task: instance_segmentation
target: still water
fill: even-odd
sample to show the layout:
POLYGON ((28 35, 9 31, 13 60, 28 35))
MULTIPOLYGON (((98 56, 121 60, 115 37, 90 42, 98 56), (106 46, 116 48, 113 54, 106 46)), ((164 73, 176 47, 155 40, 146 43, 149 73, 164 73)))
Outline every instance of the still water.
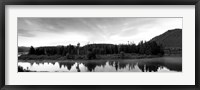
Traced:
POLYGON ((53 61, 49 60, 43 61, 33 61, 35 60, 29 61, 20 61, 19 59, 18 66, 20 66, 24 68, 22 69, 29 70, 35 72, 181 72, 182 70, 182 58, 180 57, 164 57, 160 58, 144 59, 132 59, 114 60, 85 60, 67 61, 53 61))

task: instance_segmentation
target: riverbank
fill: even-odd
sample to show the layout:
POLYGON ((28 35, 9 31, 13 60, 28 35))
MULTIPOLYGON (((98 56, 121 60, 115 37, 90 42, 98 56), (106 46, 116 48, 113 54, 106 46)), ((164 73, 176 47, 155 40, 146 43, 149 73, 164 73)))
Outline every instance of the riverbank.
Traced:
MULTIPOLYGON (((69 56, 53 55, 50 56, 46 55, 22 55, 18 57, 18 60, 89 60, 86 55, 73 55, 69 56)), ((120 54, 108 54, 104 55, 96 55, 96 58, 91 60, 102 60, 107 59, 111 60, 122 59, 139 59, 152 58, 161 57, 163 56, 155 55, 147 55, 131 54, 124 54, 123 56, 120 54)))

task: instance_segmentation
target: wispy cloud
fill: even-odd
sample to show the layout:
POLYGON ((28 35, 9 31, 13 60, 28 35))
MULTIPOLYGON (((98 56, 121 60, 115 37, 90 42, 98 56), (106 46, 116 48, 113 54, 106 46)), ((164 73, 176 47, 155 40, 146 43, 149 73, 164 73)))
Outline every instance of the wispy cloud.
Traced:
POLYGON ((47 18, 25 17, 21 17, 19 18, 18 19, 18 43, 19 45, 28 46, 32 45, 34 46, 55 45, 65 44, 65 45, 70 43, 72 44, 76 44, 77 42, 81 42, 85 44, 88 42, 101 43, 105 42, 108 43, 113 43, 117 44, 126 42, 127 41, 132 41, 139 42, 139 39, 143 40, 147 40, 152 38, 152 37, 160 34, 164 32, 169 29, 178 28, 182 28, 182 18, 145 18, 123 17, 115 17, 83 18, 47 18), (30 42, 25 42, 28 41, 30 42))

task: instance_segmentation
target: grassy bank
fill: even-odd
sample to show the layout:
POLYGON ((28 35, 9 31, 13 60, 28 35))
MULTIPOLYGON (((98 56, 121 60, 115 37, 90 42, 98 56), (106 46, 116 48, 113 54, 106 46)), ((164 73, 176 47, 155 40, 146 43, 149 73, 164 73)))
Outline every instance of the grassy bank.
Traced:
MULTIPOLYGON (((47 55, 22 55, 17 58, 20 60, 88 60, 88 57, 85 55, 72 55, 68 56, 54 55, 49 56, 47 55)), ((117 54, 108 54, 104 55, 96 55, 96 58, 92 60, 98 60, 102 59, 100 60, 107 59, 112 59, 110 60, 117 59, 138 59, 149 58, 153 58, 160 57, 162 56, 154 55, 147 55, 131 54, 123 54, 125 55, 117 54)))

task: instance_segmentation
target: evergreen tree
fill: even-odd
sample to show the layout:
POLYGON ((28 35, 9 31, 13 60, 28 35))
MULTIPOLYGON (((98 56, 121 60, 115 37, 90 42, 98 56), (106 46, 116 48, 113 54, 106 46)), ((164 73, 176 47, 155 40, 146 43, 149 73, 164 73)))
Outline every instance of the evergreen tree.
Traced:
POLYGON ((35 54, 35 50, 33 46, 32 45, 29 51, 30 56, 31 55, 35 54))
POLYGON ((79 53, 80 43, 78 43, 77 46, 77 55, 79 55, 79 53))

